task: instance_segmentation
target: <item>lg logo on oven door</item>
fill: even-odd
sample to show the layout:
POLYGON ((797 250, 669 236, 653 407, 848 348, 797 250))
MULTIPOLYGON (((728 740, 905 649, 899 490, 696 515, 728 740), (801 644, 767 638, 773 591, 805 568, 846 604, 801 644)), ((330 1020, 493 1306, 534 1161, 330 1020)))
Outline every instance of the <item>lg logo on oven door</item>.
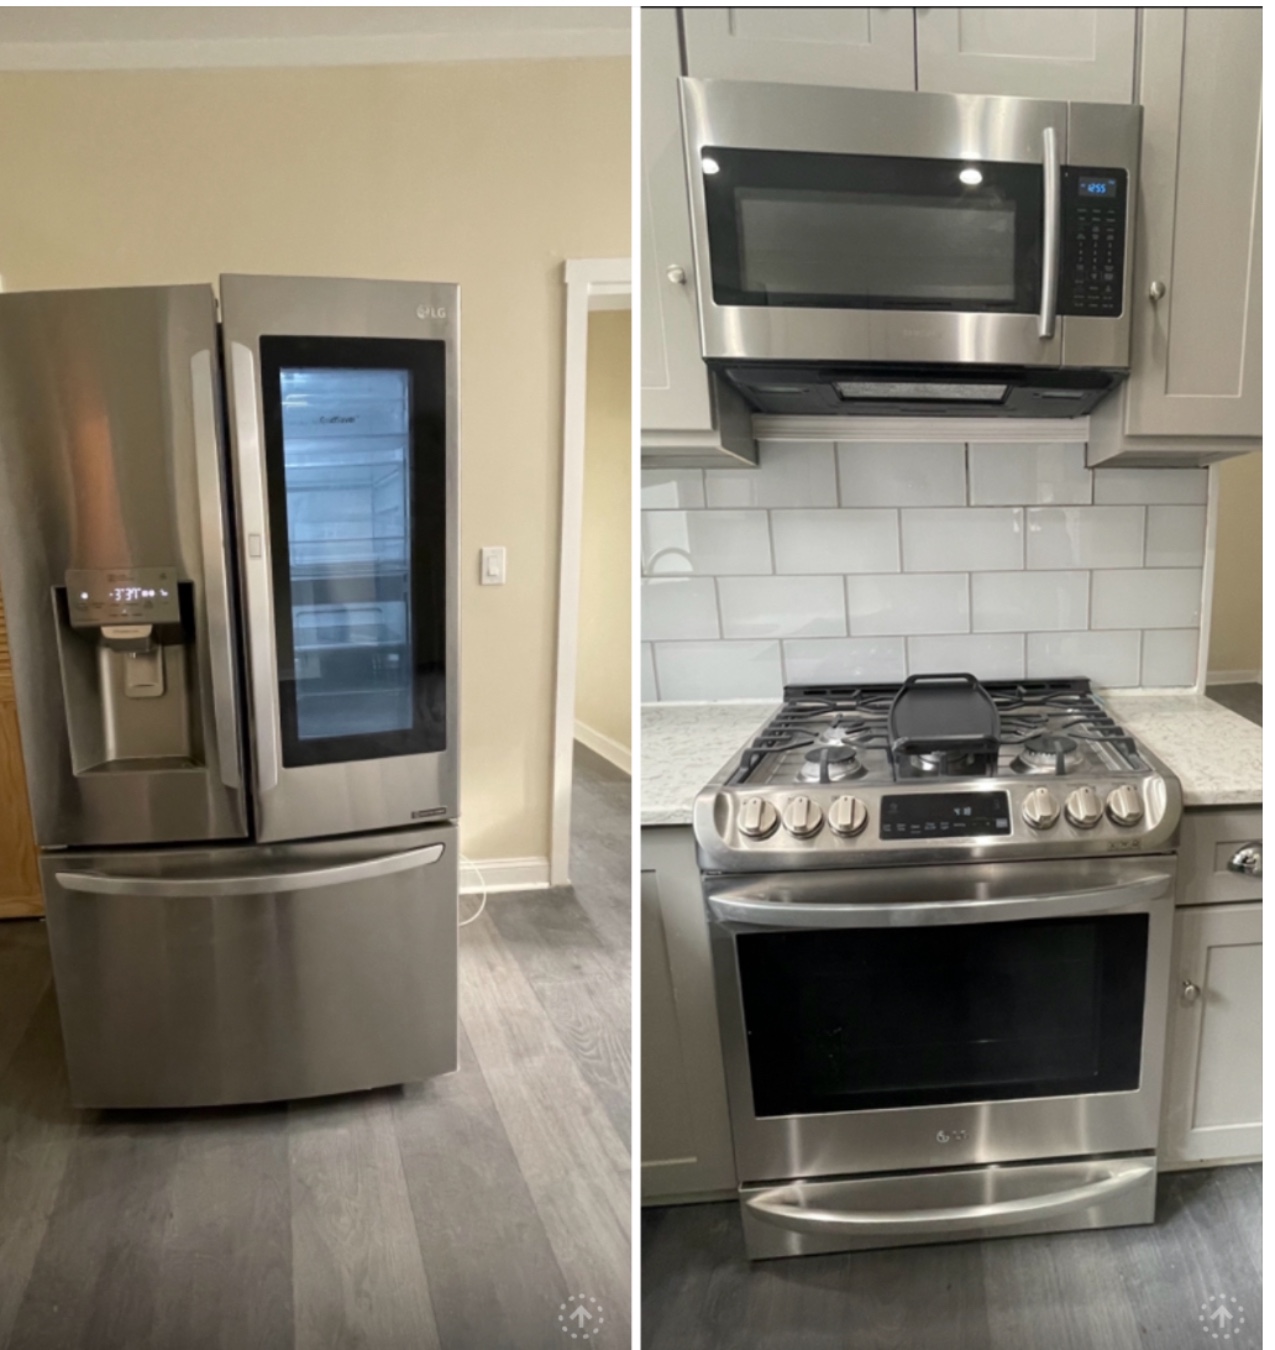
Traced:
POLYGON ((944 1144, 967 1141, 968 1137, 968 1131, 963 1129, 949 1131, 941 1129, 936 1132, 936 1141, 941 1144, 944 1144))

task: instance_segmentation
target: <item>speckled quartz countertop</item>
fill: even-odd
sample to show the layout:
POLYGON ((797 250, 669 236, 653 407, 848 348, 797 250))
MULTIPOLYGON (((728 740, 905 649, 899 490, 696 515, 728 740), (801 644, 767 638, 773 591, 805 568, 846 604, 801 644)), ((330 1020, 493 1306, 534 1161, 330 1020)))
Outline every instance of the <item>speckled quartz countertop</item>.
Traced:
POLYGON ((641 707, 641 825, 686 825, 691 822, 693 802, 698 792, 778 707, 778 702, 648 703, 641 707))
MULTIPOLYGON (((1103 700, 1124 725, 1171 769, 1181 781, 1187 807, 1262 803, 1262 728, 1203 696, 1129 693, 1104 693, 1103 700)), ((695 796, 721 766, 768 718, 779 705, 767 702, 645 704, 642 709, 641 825, 689 825, 695 796)))
POLYGON ((1200 695, 1171 695, 1110 692, 1101 696, 1106 704, 1133 735, 1166 764, 1181 781, 1185 806, 1212 806, 1262 803, 1262 727, 1200 695))

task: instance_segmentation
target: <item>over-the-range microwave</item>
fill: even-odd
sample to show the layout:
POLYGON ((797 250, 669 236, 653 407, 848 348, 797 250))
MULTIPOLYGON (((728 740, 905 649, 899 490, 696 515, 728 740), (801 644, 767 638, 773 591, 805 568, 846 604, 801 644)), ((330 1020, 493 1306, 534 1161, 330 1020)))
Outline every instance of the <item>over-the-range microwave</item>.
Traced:
POLYGON ((1141 129, 1140 107, 682 78, 680 90, 704 359, 732 383, 755 410, 769 413, 1072 416, 1088 413, 1129 371, 1131 254, 1141 129))

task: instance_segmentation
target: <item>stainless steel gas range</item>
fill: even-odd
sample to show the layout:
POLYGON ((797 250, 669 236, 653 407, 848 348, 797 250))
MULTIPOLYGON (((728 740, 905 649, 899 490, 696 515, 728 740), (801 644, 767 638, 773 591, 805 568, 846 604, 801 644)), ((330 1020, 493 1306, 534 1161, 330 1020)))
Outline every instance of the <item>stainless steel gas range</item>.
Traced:
POLYGON ((1151 1222, 1153 1218, 1180 793, 1176 779, 1116 723, 1084 679, 985 683, 965 674, 912 677, 901 686, 789 687, 780 713, 698 796, 693 820, 707 909, 746 1245, 752 1258, 1151 1222))

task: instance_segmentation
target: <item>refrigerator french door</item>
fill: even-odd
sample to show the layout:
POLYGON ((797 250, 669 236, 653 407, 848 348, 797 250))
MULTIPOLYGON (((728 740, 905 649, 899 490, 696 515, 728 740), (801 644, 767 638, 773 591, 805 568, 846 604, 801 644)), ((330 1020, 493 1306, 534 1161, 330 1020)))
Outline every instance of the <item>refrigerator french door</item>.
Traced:
POLYGON ((220 326, 211 286, 11 294, 0 297, 0 570, 11 636, 16 692, 73 1101, 93 1107, 197 1105, 315 1095, 423 1078, 456 1067, 456 746, 457 290, 453 285, 259 277, 222 277, 220 326))

